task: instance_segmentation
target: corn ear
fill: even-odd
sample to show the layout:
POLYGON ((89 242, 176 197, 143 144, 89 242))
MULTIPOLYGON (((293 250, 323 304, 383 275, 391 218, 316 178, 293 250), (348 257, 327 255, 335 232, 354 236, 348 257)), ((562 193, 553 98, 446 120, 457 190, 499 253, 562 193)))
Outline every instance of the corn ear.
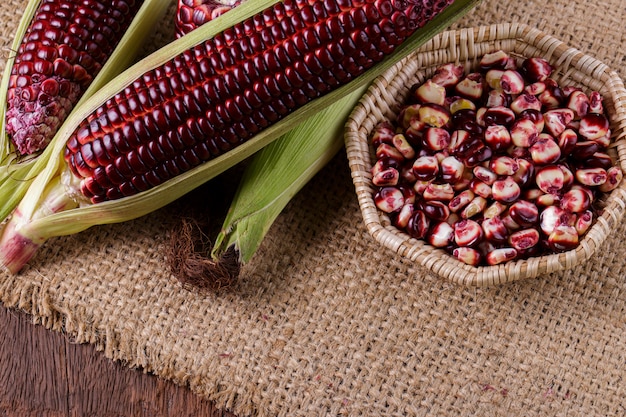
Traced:
POLYGON ((244 172, 221 230, 217 237, 212 253, 213 258, 218 259, 232 246, 238 254, 240 263, 246 263, 251 259, 275 220, 287 204, 310 179, 334 157, 343 145, 343 129, 348 116, 367 88, 363 87, 354 91, 303 122, 286 134, 262 149, 254 156, 244 172))
MULTIPOLYGON (((10 55, 6 62, 0 86, 0 194, 3 198, 0 204, 0 219, 4 219, 21 199, 30 183, 38 173, 45 165, 50 153, 45 152, 24 158, 18 157, 6 132, 7 93, 11 71, 15 60, 15 55, 10 55)), ((96 92, 124 70, 130 66, 153 31, 155 26, 164 16, 171 4, 170 0, 145 0, 135 17, 115 49, 75 106, 77 108, 96 92)), ((12 52, 18 50, 32 19, 40 4, 40 0, 30 0, 23 14, 15 34, 11 48, 12 52)))
POLYGON ((33 243, 32 256, 39 245, 49 238, 77 233, 95 225, 123 222, 148 214, 168 204, 245 159, 307 119, 348 94, 367 85, 377 76, 478 4, 479 0, 457 0, 412 36, 385 59, 351 82, 305 105, 232 150, 193 169, 175 177, 156 187, 125 198, 80 206, 62 199, 74 200, 65 193, 61 177, 65 163, 63 155, 66 140, 83 120, 109 98, 146 72, 168 61, 184 51, 277 2, 269 0, 257 0, 246 2, 218 18, 209 22, 143 59, 116 77, 77 108, 62 127, 49 148, 51 153, 46 165, 37 175, 13 214, 8 226, 10 233, 3 233, 0 243, 0 261, 14 274, 23 267, 24 262, 10 262, 4 249, 8 245, 22 245, 26 242, 33 243), (51 200, 55 207, 64 207, 63 211, 51 213, 37 208, 47 206, 51 200))

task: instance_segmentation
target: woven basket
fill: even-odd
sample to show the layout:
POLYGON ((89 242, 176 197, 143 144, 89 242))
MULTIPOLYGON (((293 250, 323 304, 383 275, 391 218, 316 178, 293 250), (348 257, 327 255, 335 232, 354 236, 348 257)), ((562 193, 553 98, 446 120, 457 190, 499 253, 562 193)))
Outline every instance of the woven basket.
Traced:
POLYGON ((347 154, 354 184, 363 218, 368 231, 378 242, 396 253, 422 265, 445 279, 462 284, 478 286, 493 285, 569 269, 591 258, 622 218, 626 204, 626 181, 599 202, 602 211, 576 249, 561 253, 508 262, 500 265, 474 267, 457 260, 446 252, 414 238, 392 226, 387 215, 377 209, 374 203, 370 170, 374 160, 374 153, 368 141, 371 131, 382 120, 394 120, 412 85, 427 80, 439 65, 450 62, 463 63, 467 72, 473 70, 482 55, 502 49, 518 59, 534 56, 544 57, 556 67, 553 78, 562 85, 575 85, 587 91, 597 90, 605 97, 605 108, 611 122, 613 144, 610 150, 617 159, 622 171, 626 171, 626 150, 624 142, 626 135, 626 92, 622 81, 617 74, 601 62, 570 47, 555 38, 522 24, 501 24, 441 33, 375 80, 353 111, 346 127, 345 138, 347 154))

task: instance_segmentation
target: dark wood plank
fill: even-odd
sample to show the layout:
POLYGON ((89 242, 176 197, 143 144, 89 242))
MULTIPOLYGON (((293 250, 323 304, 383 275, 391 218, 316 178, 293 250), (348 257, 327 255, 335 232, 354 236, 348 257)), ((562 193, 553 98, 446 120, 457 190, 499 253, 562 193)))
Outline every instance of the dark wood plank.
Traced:
POLYGON ((2 330, 0 340, 0 416, 21 416, 66 417, 69 411, 67 394, 68 388, 66 369, 66 352, 63 340, 58 337, 46 337, 43 326, 35 326, 28 322, 26 315, 1 307, 0 312, 0 325, 2 330))
POLYGON ((92 346, 72 343, 63 335, 32 324, 29 316, 0 305, 0 417, 108 417, 131 416, 170 417, 202 416, 213 417, 237 417, 233 414, 216 409, 212 403, 196 395, 189 390, 157 377, 137 370, 133 370, 106 358, 92 346))

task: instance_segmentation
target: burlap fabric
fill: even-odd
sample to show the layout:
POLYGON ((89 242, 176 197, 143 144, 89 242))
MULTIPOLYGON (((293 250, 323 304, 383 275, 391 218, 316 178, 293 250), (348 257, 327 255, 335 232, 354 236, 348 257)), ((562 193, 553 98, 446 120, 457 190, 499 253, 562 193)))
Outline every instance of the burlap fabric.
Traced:
MULTIPOLYGON (((227 292, 199 294, 184 290, 165 266, 164 251, 170 222, 178 209, 175 205, 126 224, 96 227, 80 234, 49 241, 25 271, 18 276, 0 275, 0 298, 4 305, 27 310, 37 321, 55 331, 65 332, 78 342, 94 344, 108 357, 177 382, 241 415, 269 416, 358 415, 430 416, 517 415, 617 416, 626 414, 626 278, 626 227, 617 228, 597 257, 573 270, 491 288, 469 288, 447 283, 377 245, 363 227, 345 156, 342 152, 292 201, 276 222, 254 260, 244 268, 240 281, 227 292)), ((608 64, 624 76, 626 43, 626 6, 622 0, 526 2, 487 0, 454 27, 517 21, 533 25, 608 64)), ((0 4, 1 44, 8 45, 25 2, 15 0, 0 4)), ((163 42, 174 32, 169 21, 160 28, 153 44, 163 42)))

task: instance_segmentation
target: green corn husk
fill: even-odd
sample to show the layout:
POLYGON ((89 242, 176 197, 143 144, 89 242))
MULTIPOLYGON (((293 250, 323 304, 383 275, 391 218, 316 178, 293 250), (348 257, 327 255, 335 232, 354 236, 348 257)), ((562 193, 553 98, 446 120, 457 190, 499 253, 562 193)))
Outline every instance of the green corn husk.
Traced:
POLYGON ((116 92, 122 89, 145 72, 165 62, 189 48, 277 2, 269 0, 260 0, 252 2, 247 2, 202 26, 147 57, 118 76, 79 107, 63 126, 49 147, 51 154, 44 169, 39 172, 13 214, 0 240, 0 260, 7 269, 14 273, 20 270, 44 241, 52 237, 77 233, 95 225, 127 221, 150 213, 172 202, 250 156, 302 122, 348 94, 370 83, 374 78, 477 5, 479 0, 456 1, 410 38, 385 60, 348 84, 304 106, 231 151, 176 177, 157 187, 126 198, 93 205, 78 206, 66 193, 60 178, 66 169, 63 154, 66 138, 70 136, 80 121, 116 92))
POLYGON ((255 155, 245 170, 228 212, 221 230, 216 239, 211 256, 218 261, 232 246, 238 254, 239 263, 246 263, 251 259, 275 220, 283 209, 308 181, 335 156, 343 145, 343 130, 347 117, 367 88, 363 87, 354 91, 303 122, 291 131, 262 149, 255 155))
MULTIPOLYGON (((0 203, 0 219, 6 218, 19 202, 25 193, 30 183, 43 168, 50 156, 50 152, 43 152, 37 155, 20 158, 15 151, 6 133, 5 126, 6 120, 7 94, 11 70, 16 56, 12 55, 7 60, 0 86, 0 195, 2 199, 0 203)), ((76 105, 75 109, 82 105, 86 100, 124 70, 130 66, 156 25, 164 16, 171 4, 170 0, 145 0, 126 32, 113 52, 76 105)), ((28 4, 17 28, 11 48, 12 52, 18 50, 32 19, 42 0, 31 0, 28 4)))

